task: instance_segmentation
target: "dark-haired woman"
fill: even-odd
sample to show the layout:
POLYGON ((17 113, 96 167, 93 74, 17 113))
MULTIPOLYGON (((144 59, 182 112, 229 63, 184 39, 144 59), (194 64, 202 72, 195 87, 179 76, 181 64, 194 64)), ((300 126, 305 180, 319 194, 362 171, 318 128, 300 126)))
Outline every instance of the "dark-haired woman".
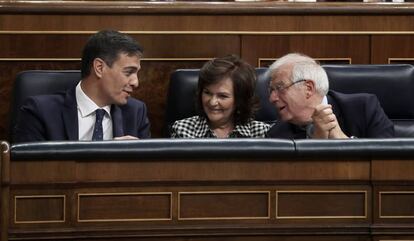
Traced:
POLYGON ((258 102, 255 93, 256 82, 257 80, 254 68, 233 54, 222 58, 216 58, 206 63, 200 70, 197 95, 198 103, 197 107, 199 115, 177 121, 172 125, 171 138, 263 138, 270 127, 268 124, 253 120, 253 116, 258 102))

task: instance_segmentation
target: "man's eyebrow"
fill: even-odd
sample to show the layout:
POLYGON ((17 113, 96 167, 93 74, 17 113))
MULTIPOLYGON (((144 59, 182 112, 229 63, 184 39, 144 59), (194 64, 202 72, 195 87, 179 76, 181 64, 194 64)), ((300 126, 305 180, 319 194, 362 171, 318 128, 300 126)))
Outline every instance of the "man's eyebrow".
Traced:
POLYGON ((130 71, 131 70, 138 70, 138 67, 134 66, 126 66, 128 67, 124 67, 124 70, 130 71))

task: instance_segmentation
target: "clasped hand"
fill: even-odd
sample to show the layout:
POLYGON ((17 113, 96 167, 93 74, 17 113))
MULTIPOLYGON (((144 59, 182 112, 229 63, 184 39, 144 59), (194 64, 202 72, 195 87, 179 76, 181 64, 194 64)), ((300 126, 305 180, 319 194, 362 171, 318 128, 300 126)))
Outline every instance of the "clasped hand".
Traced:
POLYGON ((312 117, 314 128, 312 138, 327 139, 332 139, 349 138, 343 132, 339 125, 336 117, 332 110, 332 106, 328 104, 321 104, 315 107, 312 117))

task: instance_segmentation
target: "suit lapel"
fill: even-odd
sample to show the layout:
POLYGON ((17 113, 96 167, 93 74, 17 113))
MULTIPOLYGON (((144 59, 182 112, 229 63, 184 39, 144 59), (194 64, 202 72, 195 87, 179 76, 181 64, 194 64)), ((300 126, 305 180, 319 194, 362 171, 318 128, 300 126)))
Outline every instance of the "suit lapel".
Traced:
POLYGON ((123 123, 122 111, 118 106, 114 105, 112 105, 111 108, 111 113, 113 128, 113 137, 119 137, 124 136, 123 123))
POLYGON ((68 91, 67 92, 65 97, 64 110, 62 114, 66 134, 68 138, 68 140, 78 140, 79 138, 78 124, 77 107, 76 97, 75 90, 75 86, 68 91))

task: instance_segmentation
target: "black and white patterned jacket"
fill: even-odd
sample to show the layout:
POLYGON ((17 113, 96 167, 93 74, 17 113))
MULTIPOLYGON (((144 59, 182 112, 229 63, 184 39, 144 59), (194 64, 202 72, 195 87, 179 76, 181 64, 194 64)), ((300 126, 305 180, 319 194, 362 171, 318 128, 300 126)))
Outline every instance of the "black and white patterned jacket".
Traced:
MULTIPOLYGON (((217 138, 213 131, 209 128, 207 121, 204 117, 196 116, 176 121, 173 125, 171 129, 171 138, 217 138)), ((266 137, 266 132, 270 129, 270 125, 260 121, 250 120, 247 124, 243 125, 236 125, 233 131, 229 134, 228 138, 262 138, 266 137)))

